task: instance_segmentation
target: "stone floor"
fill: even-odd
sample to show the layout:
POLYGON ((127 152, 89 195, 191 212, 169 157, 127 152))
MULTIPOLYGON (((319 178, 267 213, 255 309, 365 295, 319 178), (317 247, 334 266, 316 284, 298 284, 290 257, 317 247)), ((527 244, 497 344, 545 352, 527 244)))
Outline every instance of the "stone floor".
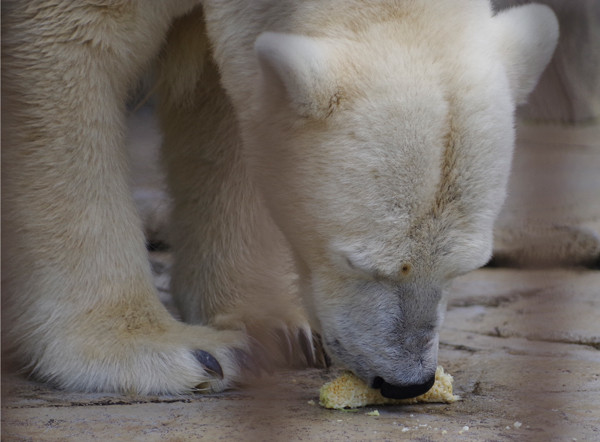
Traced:
MULTIPOLYGON (((463 399, 451 405, 438 404, 376 407, 380 416, 367 415, 374 406, 352 412, 325 410, 318 405, 318 388, 337 372, 324 370, 289 371, 263 377, 256 385, 217 395, 140 397, 100 394, 77 394, 58 391, 6 371, 2 375, 2 440, 147 440, 242 440, 246 441, 351 440, 600 441, 600 270, 564 266, 537 270, 502 267, 481 269, 455 281, 441 338, 439 361, 455 378, 455 390, 463 399)), ((513 222, 527 229, 514 231, 535 232, 530 216, 545 210, 548 226, 569 224, 589 230, 593 241, 600 229, 600 138, 597 126, 574 133, 568 130, 537 131, 525 130, 517 153, 511 195, 507 206, 514 211, 504 215, 505 229, 513 222), (536 181, 527 179, 535 167, 556 167, 536 181), (548 223, 553 215, 561 219, 559 223, 548 223), (537 210, 541 200, 546 205, 537 210)), ((152 253, 156 282, 164 302, 168 303, 169 253, 152 253)), ((509 244, 507 262, 513 266, 529 254, 517 251, 513 261, 509 244)), ((522 238, 524 244, 531 239, 529 233, 522 238)), ((529 244, 536 246, 537 236, 529 244)))
POLYGON ((591 441, 600 439, 600 271, 579 269, 525 270, 505 269, 482 269, 461 278, 455 283, 441 337, 439 361, 455 378, 455 391, 462 397, 462 401, 449 405, 440 404, 368 407, 354 412, 325 410, 318 405, 318 388, 337 373, 333 370, 288 371, 264 377, 256 384, 239 391, 215 395, 140 397, 99 394, 75 394, 58 391, 12 374, 4 374, 2 380, 2 440, 226 440, 263 441, 330 440, 488 440, 591 441), (379 410, 379 416, 366 415, 375 409, 379 410))

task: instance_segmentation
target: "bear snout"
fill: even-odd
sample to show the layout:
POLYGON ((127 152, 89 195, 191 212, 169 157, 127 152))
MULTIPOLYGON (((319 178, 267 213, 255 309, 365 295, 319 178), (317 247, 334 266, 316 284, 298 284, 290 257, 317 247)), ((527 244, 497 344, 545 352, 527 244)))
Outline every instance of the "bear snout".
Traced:
POLYGON ((435 373, 427 381, 418 384, 400 385, 395 385, 388 383, 382 378, 378 376, 375 377, 371 385, 374 388, 380 389, 382 396, 392 399, 407 399, 416 397, 425 393, 431 389, 435 382, 435 373))

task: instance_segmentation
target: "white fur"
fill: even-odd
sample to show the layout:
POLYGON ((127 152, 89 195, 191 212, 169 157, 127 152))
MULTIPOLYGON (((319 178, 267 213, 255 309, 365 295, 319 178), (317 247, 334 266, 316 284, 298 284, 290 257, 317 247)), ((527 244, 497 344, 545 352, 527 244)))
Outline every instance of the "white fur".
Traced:
POLYGON ((529 4, 516 8, 508 9, 501 12, 495 17, 495 25, 498 30, 501 46, 500 50, 505 65, 514 99, 517 104, 523 104, 526 100, 527 96, 533 89, 551 57, 558 42, 558 22, 555 15, 548 6, 536 4, 529 4), (543 41, 537 36, 544 35, 543 41))
POLYGON ((296 299, 297 284, 308 314, 333 357, 368 381, 378 376, 395 385, 420 383, 434 372, 445 288, 454 276, 480 266, 489 258, 493 225, 504 197, 513 143, 513 109, 532 87, 557 41, 553 17, 544 10, 522 8, 494 17, 487 2, 442 0, 428 2, 292 1, 203 1, 203 7, 174 22, 160 59, 160 106, 169 184, 174 196, 173 242, 176 249, 173 292, 186 320, 197 326, 177 324, 158 303, 151 284, 141 231, 126 184, 121 129, 127 87, 156 52, 173 17, 189 9, 193 2, 107 1, 99 9, 43 0, 7 3, 3 26, 3 91, 10 114, 3 130, 5 218, 9 304, 3 312, 11 326, 8 336, 18 355, 38 375, 65 387, 89 390, 134 390, 142 393, 184 391, 201 382, 216 390, 244 378, 235 349, 248 349, 247 334, 271 350, 277 347, 281 333, 301 342, 309 329, 296 299), (213 353, 224 369, 225 381, 214 381, 189 354, 196 348, 213 353), (533 20, 536 32, 524 30, 533 20))
POLYGON ((247 346, 241 334, 185 325, 174 320, 159 302, 152 283, 141 227, 128 189, 127 168, 123 146, 123 126, 127 90, 158 51, 173 17, 189 10, 194 1, 152 2, 99 1, 95 6, 59 1, 3 2, 2 50, 3 144, 2 178, 3 194, 3 348, 13 350, 23 366, 38 377, 69 389, 137 392, 141 394, 184 391, 208 382, 217 390, 240 378, 233 351, 247 346), (227 383, 214 379, 191 355, 194 349, 204 349, 220 359, 227 383))

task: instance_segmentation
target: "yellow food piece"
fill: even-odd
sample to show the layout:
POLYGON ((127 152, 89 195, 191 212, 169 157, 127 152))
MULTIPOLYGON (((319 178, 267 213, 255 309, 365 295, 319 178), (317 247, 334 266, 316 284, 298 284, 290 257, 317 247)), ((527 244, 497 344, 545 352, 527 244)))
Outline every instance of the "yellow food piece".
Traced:
POLYGON ((391 399, 383 397, 378 389, 373 389, 369 387, 360 379, 350 372, 345 372, 336 379, 323 385, 320 390, 320 403, 323 407, 332 409, 355 408, 362 407, 368 405, 384 405, 413 404, 421 402, 453 403, 461 398, 453 393, 452 383, 454 378, 445 372, 441 366, 437 366, 435 377, 435 382, 432 388, 424 394, 414 398, 406 399, 391 399))

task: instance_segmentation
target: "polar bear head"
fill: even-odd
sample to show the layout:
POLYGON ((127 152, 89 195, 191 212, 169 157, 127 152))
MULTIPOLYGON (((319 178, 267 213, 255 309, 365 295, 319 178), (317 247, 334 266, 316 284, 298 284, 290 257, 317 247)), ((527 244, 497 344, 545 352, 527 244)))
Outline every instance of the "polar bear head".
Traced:
POLYGON ((530 5, 512 9, 494 16, 487 2, 415 2, 371 17, 364 11, 354 17, 352 7, 311 35, 263 33, 254 44, 260 73, 251 122, 244 128, 249 145, 248 159, 272 216, 289 241, 298 265, 305 305, 331 357, 392 398, 419 395, 431 387, 437 363, 438 333, 445 309, 445 294, 452 278, 485 264, 491 255, 493 223, 504 200, 514 142, 513 115, 516 104, 523 102, 551 57, 559 33, 555 16, 546 6, 530 5))

